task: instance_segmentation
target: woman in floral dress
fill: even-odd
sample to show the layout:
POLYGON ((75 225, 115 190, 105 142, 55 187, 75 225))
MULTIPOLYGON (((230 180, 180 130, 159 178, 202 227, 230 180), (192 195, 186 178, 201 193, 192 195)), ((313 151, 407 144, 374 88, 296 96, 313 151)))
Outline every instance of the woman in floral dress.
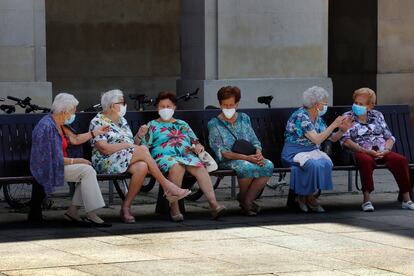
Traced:
MULTIPOLYGON (((142 127, 147 129, 145 136, 140 136, 141 144, 147 146, 150 150, 159 167, 164 173, 168 173, 168 179, 180 187, 186 170, 196 178, 199 186, 206 197, 211 209, 212 218, 217 219, 224 211, 225 207, 218 204, 215 195, 211 179, 205 167, 198 157, 197 154, 203 151, 204 147, 199 143, 198 139, 188 124, 184 121, 173 118, 173 115, 176 108, 176 98, 174 93, 170 92, 161 92, 158 96, 156 100, 157 107, 160 118, 156 120, 150 121, 147 125, 142 127)), ((179 209, 178 203, 172 203, 170 211, 171 219, 176 222, 185 220, 179 209)))
POLYGON ((327 139, 333 142, 337 142, 352 124, 352 120, 347 117, 339 116, 328 127, 322 117, 328 111, 328 93, 323 87, 313 86, 303 92, 303 106, 292 113, 286 124, 285 137, 285 143, 281 155, 282 163, 287 167, 291 167, 290 188, 297 195, 296 199, 300 210, 306 213, 310 210, 320 213, 326 212, 324 209, 313 195, 318 189, 323 190, 333 190, 332 173, 333 164, 330 158, 320 150, 320 145, 327 139), (338 131, 333 131, 338 128, 338 131))
POLYGON ((222 112, 216 117, 210 120, 208 124, 210 146, 214 152, 221 168, 230 169, 234 170, 237 175, 240 191, 237 199, 244 214, 250 216, 255 216, 260 210, 260 206, 254 201, 260 191, 262 191, 267 182, 272 175, 274 167, 273 163, 269 160, 264 158, 261 152, 261 144, 253 130, 249 116, 246 113, 236 112, 241 98, 241 93, 238 87, 227 86, 220 89, 217 94, 218 99, 222 112), (234 152, 231 149, 236 140, 233 134, 239 139, 243 139, 251 143, 256 149, 255 154, 250 155, 246 155, 234 152))
MULTIPOLYGON (((135 145, 135 140, 127 122, 124 117, 127 108, 124 100, 123 93, 119 90, 111 90, 102 95, 101 101, 103 112, 96 115, 90 124, 90 131, 109 125, 110 129, 107 133, 93 137, 92 142, 93 149, 92 154, 92 164, 98 173, 114 174, 128 172, 132 174, 127 195, 122 205, 121 212, 121 219, 126 223, 134 223, 135 219, 131 213, 130 208, 133 200, 141 188, 146 176, 149 171, 160 184, 163 188, 165 192, 165 196, 171 203, 176 202, 188 195, 190 191, 179 188, 163 176, 156 163, 152 158, 147 148, 143 146, 139 146, 135 145)), ((143 129, 140 129, 135 137, 142 135, 143 129)))

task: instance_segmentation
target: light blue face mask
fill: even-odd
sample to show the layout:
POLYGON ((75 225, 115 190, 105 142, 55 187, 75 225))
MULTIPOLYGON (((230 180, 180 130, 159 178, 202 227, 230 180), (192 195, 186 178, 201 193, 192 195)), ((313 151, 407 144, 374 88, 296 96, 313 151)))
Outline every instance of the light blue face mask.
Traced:
POLYGON ((319 111, 318 109, 318 115, 321 116, 325 115, 328 109, 328 106, 326 105, 324 105, 322 110, 319 111))
POLYGON ((364 115, 367 111, 367 108, 364 106, 362 106, 354 104, 353 103, 352 110, 353 111, 355 115, 360 116, 364 115))
POLYGON ((73 123, 76 117, 75 113, 74 115, 73 113, 70 118, 65 120, 65 125, 69 125, 73 123))

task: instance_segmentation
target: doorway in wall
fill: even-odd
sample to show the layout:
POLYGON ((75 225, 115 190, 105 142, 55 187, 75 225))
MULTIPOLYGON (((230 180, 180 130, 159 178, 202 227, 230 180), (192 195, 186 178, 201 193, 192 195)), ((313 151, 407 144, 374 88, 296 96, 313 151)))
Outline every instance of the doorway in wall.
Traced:
POLYGON ((354 90, 361 87, 369 87, 376 90, 377 60, 377 55, 378 41, 377 37, 378 15, 378 5, 377 0, 329 0, 329 28, 328 51, 328 74, 333 82, 333 101, 335 105, 348 105, 352 103, 352 95, 354 90))

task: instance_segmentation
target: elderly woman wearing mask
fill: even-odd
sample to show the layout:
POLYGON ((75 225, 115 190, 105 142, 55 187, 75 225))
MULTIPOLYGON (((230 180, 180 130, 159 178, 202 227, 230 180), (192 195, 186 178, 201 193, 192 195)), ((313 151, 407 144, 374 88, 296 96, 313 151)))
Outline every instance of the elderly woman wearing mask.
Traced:
POLYGON ((110 130, 106 133, 101 135, 94 135, 92 142, 93 147, 92 156, 92 164, 99 173, 123 173, 128 171, 132 175, 129 186, 129 189, 121 209, 121 219, 126 223, 135 223, 135 219, 130 210, 133 200, 142 186, 148 171, 152 174, 154 178, 158 181, 165 191, 164 195, 171 204, 191 194, 189 190, 181 189, 164 177, 153 158, 151 156, 147 147, 135 145, 135 141, 137 137, 141 137, 143 132, 142 127, 138 132, 135 140, 130 128, 124 116, 127 108, 122 91, 118 90, 112 90, 102 94, 101 103, 103 112, 96 115, 90 124, 90 130, 100 129, 103 126, 110 126, 110 130))
POLYGON ((290 188, 295 192, 300 209, 304 212, 308 212, 310 207, 312 211, 321 213, 325 212, 323 208, 313 196, 317 189, 326 190, 331 190, 333 186, 331 173, 333 164, 329 157, 319 149, 322 142, 328 139, 334 142, 338 141, 351 125, 353 121, 348 117, 338 116, 331 125, 327 126, 321 117, 327 112, 328 104, 328 94, 326 90, 320 87, 315 86, 306 90, 303 94, 303 106, 294 112, 290 117, 286 125, 285 138, 285 144, 282 151, 282 161, 286 167, 292 167, 290 182, 290 188), (340 128, 337 132, 333 133, 336 128, 340 128))
POLYGON ((240 191, 237 200, 239 201, 242 212, 248 216, 255 216, 260 211, 260 207, 255 201, 256 197, 266 184, 273 172, 274 166, 272 162, 264 158, 261 152, 261 144, 254 131, 251 124, 250 118, 246 113, 236 112, 241 98, 241 93, 238 87, 227 86, 222 88, 218 91, 217 96, 222 112, 216 117, 210 120, 208 124, 210 146, 214 152, 220 167, 226 169, 231 169, 235 171, 237 175, 240 191), (252 151, 250 154, 235 152, 233 147, 237 139, 243 139, 248 142, 252 151))
POLYGON ((102 135, 108 131, 108 127, 104 126, 95 129, 87 133, 81 134, 76 134, 69 126, 75 119, 76 108, 79 103, 74 96, 66 93, 60 93, 54 99, 51 110, 52 113, 42 118, 33 130, 30 166, 32 174, 38 183, 43 186, 44 193, 48 195, 52 193, 56 187, 63 186, 65 181, 77 183, 71 204, 64 217, 74 222, 80 222, 81 220, 78 214, 78 207, 83 205, 87 214, 84 220, 92 225, 100 227, 107 227, 112 225, 105 222, 97 216, 96 210, 105 206, 96 176, 96 173, 92 166, 90 161, 82 158, 69 158, 67 149, 69 144, 74 145, 79 145, 88 141, 94 136, 102 135))
POLYGON ((402 209, 414 210, 414 204, 411 200, 410 195, 411 186, 410 181, 410 175, 407 158, 392 151, 393 146, 395 142, 395 138, 392 134, 386 123, 382 113, 374 109, 376 98, 375 92, 368 88, 362 88, 355 91, 353 95, 354 103, 351 110, 343 115, 352 117, 356 123, 349 129, 341 139, 341 143, 352 150, 359 170, 362 184, 363 198, 362 210, 366 212, 371 212, 375 210, 370 198, 370 194, 374 189, 373 172, 377 164, 383 164, 391 171, 395 178, 401 192, 403 201, 401 205, 402 209))
MULTIPOLYGON (((149 147, 153 157, 157 161, 158 165, 163 172, 168 173, 168 178, 177 185, 181 186, 185 172, 187 171, 195 177, 210 206, 212 218, 216 219, 222 215, 225 210, 224 206, 218 204, 210 177, 207 170, 197 155, 205 150, 201 144, 189 125, 184 121, 177 119, 173 117, 177 102, 175 93, 167 92, 160 92, 156 100, 157 107, 160 118, 149 122, 147 126, 144 126, 148 131, 145 136, 138 137, 143 145, 149 147)), ((179 204, 175 203, 171 205, 171 219, 176 222, 184 221, 184 216, 180 213, 179 204)))

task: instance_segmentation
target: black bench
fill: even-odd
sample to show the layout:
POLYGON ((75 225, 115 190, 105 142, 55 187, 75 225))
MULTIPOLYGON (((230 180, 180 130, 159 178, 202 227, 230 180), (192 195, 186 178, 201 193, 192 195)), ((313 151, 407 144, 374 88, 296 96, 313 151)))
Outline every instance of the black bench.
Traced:
MULTIPOLYGON (((0 115, 0 185, 5 184, 30 183, 34 184, 30 215, 34 219, 38 219, 41 212, 40 205, 43 191, 30 174, 28 162, 30 155, 32 129, 44 114, 14 114, 14 115, 0 115)), ((284 141, 284 132, 287 119, 296 108, 274 108, 270 109, 247 109, 241 110, 250 116, 255 131, 263 146, 263 154, 275 164, 275 173, 291 171, 289 168, 283 168, 280 159, 281 152, 284 141)), ((405 105, 388 105, 386 106, 379 106, 375 108, 383 113, 390 128, 397 140, 394 150, 406 156, 410 164, 410 169, 414 168, 414 143, 409 114, 409 107, 405 105)), ((188 122, 207 150, 211 152, 208 143, 208 133, 207 124, 209 120, 218 114, 219 110, 193 110, 189 111, 177 111, 175 116, 188 122)), ((332 148, 333 154, 334 170, 349 171, 356 171, 355 165, 349 162, 349 156, 337 143, 332 148), (346 163, 342 161, 348 159, 346 163)), ((152 111, 143 112, 128 112, 126 116, 133 132, 136 133, 140 125, 158 117, 157 113, 152 111)), ((73 127, 81 133, 87 131, 90 120, 94 117, 95 113, 78 113, 73 127)), ((122 200, 124 195, 117 181, 129 178, 129 174, 106 175, 98 174, 98 180, 102 181, 106 180, 114 181, 115 187, 122 200)), ((349 106, 330 107, 324 118, 329 123, 337 116, 349 110, 349 106)), ((217 177, 233 176, 233 191, 235 186, 234 172, 230 170, 219 170, 210 174, 217 177)), ((160 189, 157 211, 162 213, 168 207, 162 197, 162 189, 160 189)), ((84 157, 90 158, 91 148, 86 142, 83 147, 84 157)), ((293 194, 289 195, 288 203, 293 203, 293 194)), ((377 166, 382 169, 385 166, 377 166)))

